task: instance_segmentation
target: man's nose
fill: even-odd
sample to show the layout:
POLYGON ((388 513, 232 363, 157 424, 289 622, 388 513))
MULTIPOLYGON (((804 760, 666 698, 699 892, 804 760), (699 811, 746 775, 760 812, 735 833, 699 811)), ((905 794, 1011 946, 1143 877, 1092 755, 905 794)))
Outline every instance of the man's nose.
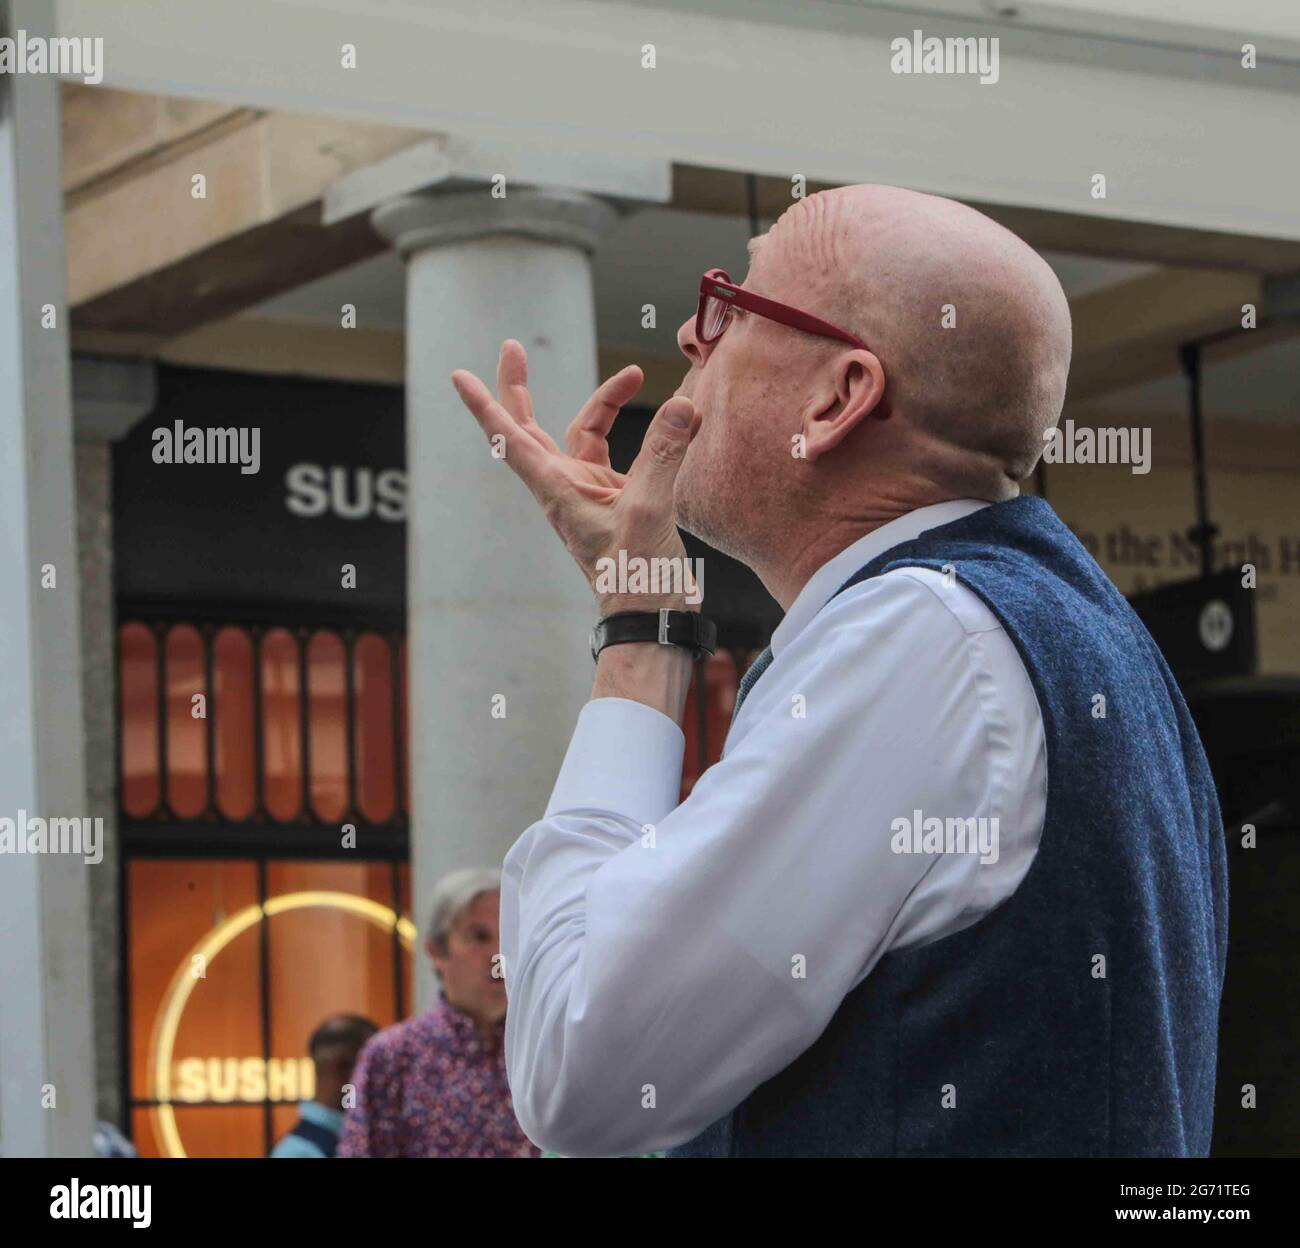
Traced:
POLYGON ((691 317, 679 327, 677 334, 677 341, 679 348, 689 361, 696 367, 702 366, 711 348, 708 344, 700 344, 697 340, 695 332, 695 318, 691 317))

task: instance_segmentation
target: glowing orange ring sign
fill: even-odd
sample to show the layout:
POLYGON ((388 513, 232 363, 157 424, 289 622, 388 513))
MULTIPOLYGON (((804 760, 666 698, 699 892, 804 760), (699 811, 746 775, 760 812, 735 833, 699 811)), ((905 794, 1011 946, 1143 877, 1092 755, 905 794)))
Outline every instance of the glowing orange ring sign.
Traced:
POLYGON ((199 978, 191 973, 195 957, 201 957, 205 967, 240 934, 261 920, 292 910, 313 907, 327 907, 351 912, 390 932, 395 929, 409 953, 413 948, 417 932, 414 922, 374 900, 347 893, 317 890, 286 894, 267 900, 264 904, 248 906, 219 923, 192 948, 176 970, 165 993, 152 1030, 146 1068, 151 1075, 151 1099, 160 1102, 153 1109, 155 1126, 167 1157, 186 1158, 171 1100, 171 1071, 175 1040, 182 1013, 199 978))

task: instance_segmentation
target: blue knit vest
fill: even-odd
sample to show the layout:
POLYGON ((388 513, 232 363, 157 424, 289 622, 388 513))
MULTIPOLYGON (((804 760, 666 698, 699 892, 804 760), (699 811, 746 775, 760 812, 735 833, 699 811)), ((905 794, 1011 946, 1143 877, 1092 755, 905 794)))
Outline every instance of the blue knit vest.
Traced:
MULTIPOLYGON (((1090 555, 1044 501, 1026 497, 991 506, 892 548, 866 565, 839 590, 899 567, 950 568, 993 612, 1016 645, 1036 692, 1045 730, 1048 779, 1044 828, 1032 867, 1012 897, 969 928, 924 946, 889 952, 843 1002, 817 1042, 723 1118, 669 1156, 948 1155, 970 1156, 1207 1155, 1211 1139, 1219 1004, 1226 959, 1227 896, 1225 831, 1207 760, 1179 689, 1150 635, 1090 555)), ((879 811, 881 836, 896 813, 879 811)))

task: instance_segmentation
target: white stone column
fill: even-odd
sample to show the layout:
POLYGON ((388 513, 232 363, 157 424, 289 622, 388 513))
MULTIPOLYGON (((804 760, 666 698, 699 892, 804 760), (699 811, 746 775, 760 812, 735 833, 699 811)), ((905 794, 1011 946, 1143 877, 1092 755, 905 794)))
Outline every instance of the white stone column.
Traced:
MULTIPOLYGON (((586 640, 595 615, 591 592, 527 489, 492 448, 450 384, 453 368, 469 368, 494 388, 499 344, 510 336, 524 344, 538 422, 562 445, 564 429, 598 384, 590 251, 617 214, 609 205, 585 193, 514 189, 497 201, 484 189, 400 197, 375 210, 374 225, 408 260, 407 324, 408 628, 411 741, 413 902, 420 922, 434 881, 447 870, 474 865, 499 865, 512 842, 542 814, 577 715, 589 693, 594 671, 586 640)), ((416 975, 417 1009, 429 1005, 435 988, 429 975, 416 975)))
MULTIPOLYGON (((78 581, 59 129, 58 82, 52 75, 0 74, 0 563, 5 581, 0 596, 0 818, 87 816, 83 758, 78 581)), ((0 854, 0 1152, 5 1156, 85 1156, 91 1152, 95 1105, 87 872, 93 870, 78 854, 0 854)), ((53 34, 51 6, 41 0, 0 0, 0 32, 47 38, 53 34)))
POLYGON ((152 362, 79 357, 72 359, 73 426, 76 445, 76 503, 80 568, 79 595, 82 635, 82 698, 85 728, 84 758, 88 808, 104 819, 103 860, 89 874, 92 992, 94 1013, 97 1117, 129 1131, 129 1115, 122 1096, 120 1073, 124 1043, 121 989, 126 972, 120 957, 122 922, 119 893, 120 846, 119 842, 117 756, 118 721, 112 525, 112 445, 154 409, 157 372, 152 362))

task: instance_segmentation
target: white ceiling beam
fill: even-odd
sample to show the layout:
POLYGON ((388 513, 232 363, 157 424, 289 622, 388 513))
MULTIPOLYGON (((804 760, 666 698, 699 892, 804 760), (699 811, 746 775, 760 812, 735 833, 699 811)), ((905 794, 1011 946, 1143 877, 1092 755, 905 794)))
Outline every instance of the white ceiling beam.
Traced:
MULTIPOLYGON (((1254 43, 1261 58, 1277 60, 1300 60, 1300 6, 1289 0, 1026 0, 922 0, 924 14, 972 21, 995 21, 1010 13, 1016 27, 1238 54, 1244 42, 1254 43)), ((913 7, 884 0, 818 0, 823 3, 837 3, 891 10, 913 7)))
POLYGON ((1293 160, 1300 70, 1234 68, 1235 61, 1081 36, 1051 37, 915 11, 818 2, 789 6, 719 4, 717 12, 687 12, 658 3, 611 3, 606 0, 271 0, 115 0, 56 0, 61 34, 103 36, 105 84, 257 107, 321 113, 482 139, 534 140, 541 147, 665 160, 827 182, 880 181, 972 200, 1120 220, 1292 240, 1300 239, 1300 162, 1293 160), (891 73, 891 39, 937 23, 940 35, 999 34, 1000 80, 985 86, 975 77, 891 73), (342 45, 356 45, 356 68, 341 67, 342 45), (1107 198, 1092 198, 1093 175, 1105 174, 1107 198), (642 47, 654 44, 656 68, 642 68, 642 47))

